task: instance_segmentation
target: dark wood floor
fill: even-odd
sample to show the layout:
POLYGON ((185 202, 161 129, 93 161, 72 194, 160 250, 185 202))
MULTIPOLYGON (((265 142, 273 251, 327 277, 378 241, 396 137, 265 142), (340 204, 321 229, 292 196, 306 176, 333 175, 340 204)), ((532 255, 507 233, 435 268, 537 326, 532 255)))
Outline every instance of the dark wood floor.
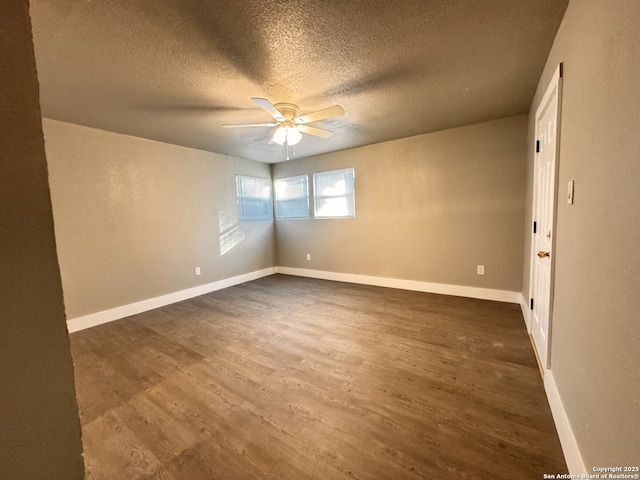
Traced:
POLYGON ((541 479, 544 473, 567 472, 532 350, 518 305, 275 275, 71 335, 88 479, 99 479, 387 479, 541 479))

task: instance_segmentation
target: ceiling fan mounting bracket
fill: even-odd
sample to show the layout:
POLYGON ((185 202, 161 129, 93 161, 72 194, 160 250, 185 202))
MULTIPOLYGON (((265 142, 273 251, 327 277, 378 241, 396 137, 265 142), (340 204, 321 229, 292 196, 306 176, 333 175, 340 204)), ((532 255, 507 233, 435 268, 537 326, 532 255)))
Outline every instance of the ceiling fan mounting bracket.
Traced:
POLYGON ((289 121, 293 121, 297 117, 298 107, 297 105, 289 103, 277 103, 273 105, 282 115, 285 119, 289 121))

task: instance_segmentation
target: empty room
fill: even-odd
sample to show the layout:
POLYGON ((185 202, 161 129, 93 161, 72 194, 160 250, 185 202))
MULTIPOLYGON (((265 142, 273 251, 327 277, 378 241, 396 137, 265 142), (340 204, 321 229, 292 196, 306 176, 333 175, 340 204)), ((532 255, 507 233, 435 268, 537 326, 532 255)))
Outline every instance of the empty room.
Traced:
POLYGON ((628 0, 328 1, 8 0, 0 20, 0 133, 0 373, 0 479, 483 479, 640 478, 640 198, 640 3, 628 0))

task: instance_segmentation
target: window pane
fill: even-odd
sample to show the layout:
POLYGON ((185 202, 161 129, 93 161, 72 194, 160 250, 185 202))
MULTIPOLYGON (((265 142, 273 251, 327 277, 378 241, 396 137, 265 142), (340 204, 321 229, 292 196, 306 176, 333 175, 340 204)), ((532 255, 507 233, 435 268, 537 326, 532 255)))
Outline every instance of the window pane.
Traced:
POLYGON ((354 179, 355 175, 354 168, 318 173, 313 175, 314 185, 314 213, 316 218, 346 218, 355 217, 354 179))
POLYGON ((237 175, 236 179, 237 181, 237 193, 239 220, 255 220, 272 219, 271 186, 270 180, 262 178, 237 175))
POLYGON ((293 177, 275 180, 276 202, 276 214, 277 218, 309 218, 308 180, 307 175, 293 177))

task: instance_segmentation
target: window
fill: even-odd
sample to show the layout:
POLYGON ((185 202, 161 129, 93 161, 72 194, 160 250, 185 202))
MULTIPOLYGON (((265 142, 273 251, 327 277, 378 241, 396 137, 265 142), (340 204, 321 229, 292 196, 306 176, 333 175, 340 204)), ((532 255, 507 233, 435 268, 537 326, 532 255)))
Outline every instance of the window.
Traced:
POLYGON ((316 218, 351 218, 355 217, 355 204, 354 185, 355 173, 354 168, 317 173, 313 175, 314 189, 314 214, 316 218))
POLYGON ((237 196, 239 220, 269 220, 273 218, 272 212, 271 191, 271 183, 269 179, 238 175, 236 176, 237 190, 237 196))
POLYGON ((309 218, 308 175, 302 175, 300 176, 292 177, 275 180, 276 212, 276 217, 284 219, 288 218, 293 219, 309 218))

